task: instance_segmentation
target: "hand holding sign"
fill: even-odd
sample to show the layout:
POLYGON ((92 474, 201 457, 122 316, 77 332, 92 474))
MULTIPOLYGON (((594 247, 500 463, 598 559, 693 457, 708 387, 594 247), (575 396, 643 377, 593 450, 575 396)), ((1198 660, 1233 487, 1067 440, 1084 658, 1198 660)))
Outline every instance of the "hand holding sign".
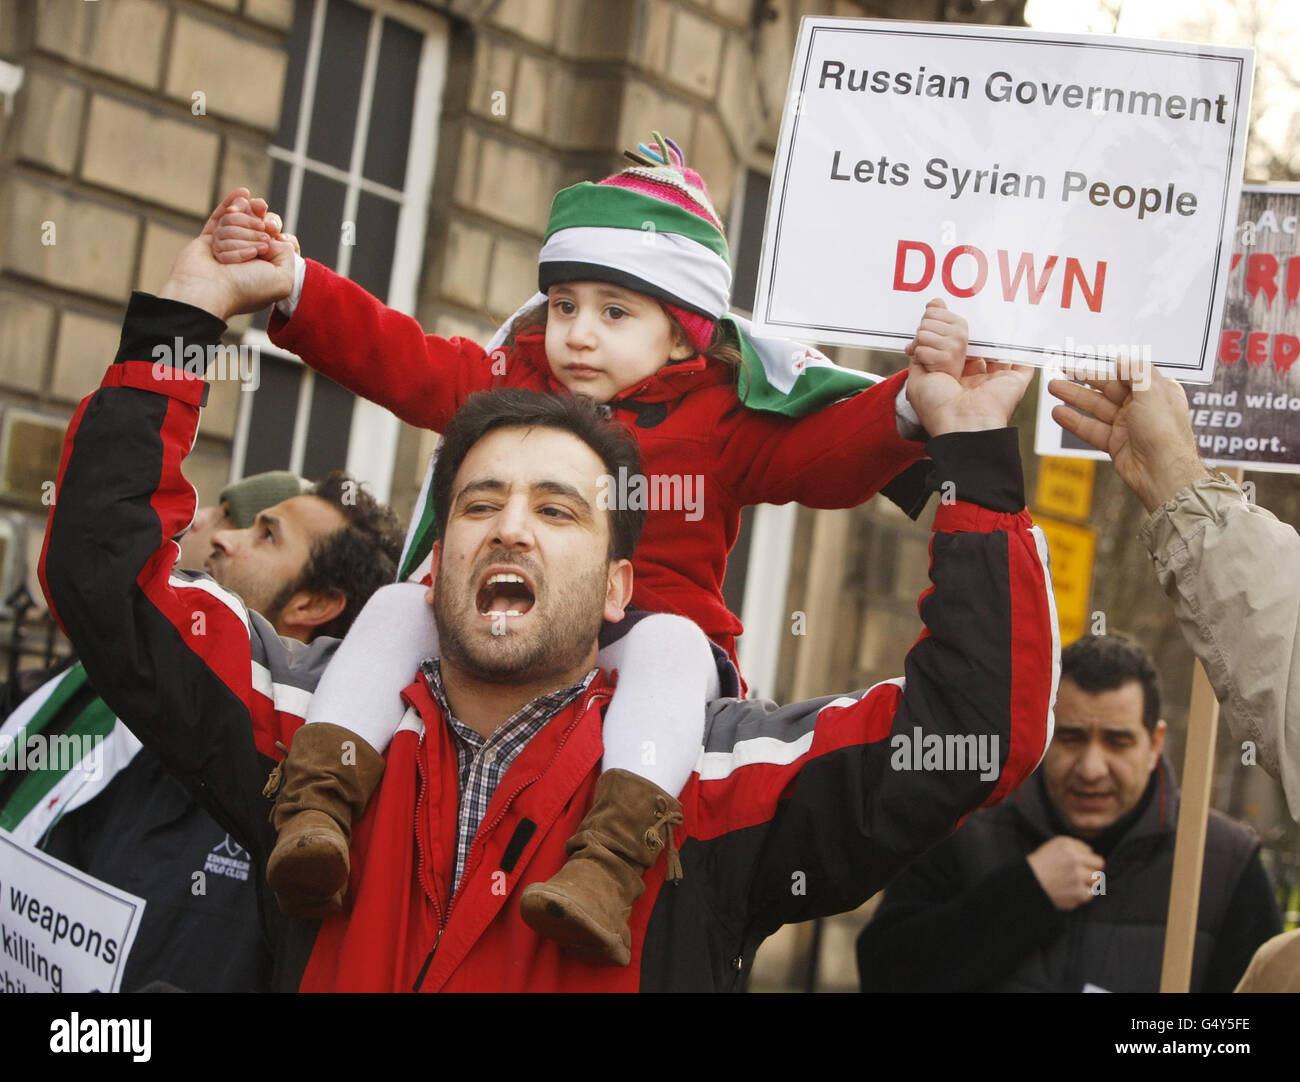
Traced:
POLYGON ((954 375, 959 375, 966 360, 969 334, 966 319, 948 310, 943 300, 935 298, 928 302, 914 339, 904 349, 904 353, 928 370, 942 370, 954 375))
POLYGON ((965 319, 948 310, 942 300, 931 300, 913 340, 904 350, 911 359, 906 394, 926 431, 933 436, 955 431, 974 431, 1006 427, 1032 376, 1032 368, 966 357, 968 331, 965 319))
POLYGON ((1199 459, 1188 413, 1186 396, 1179 384, 1151 369, 1148 387, 1129 379, 1088 381, 1096 390, 1065 380, 1051 380, 1048 391, 1069 405, 1054 407, 1051 415, 1063 428, 1110 455, 1120 476, 1150 512, 1187 485, 1209 474, 1199 459))

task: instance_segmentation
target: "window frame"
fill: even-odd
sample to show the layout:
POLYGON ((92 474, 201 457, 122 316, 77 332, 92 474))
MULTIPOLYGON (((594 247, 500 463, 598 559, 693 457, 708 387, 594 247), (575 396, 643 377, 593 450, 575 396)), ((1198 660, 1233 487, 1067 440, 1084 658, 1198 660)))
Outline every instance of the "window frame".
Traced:
MULTIPOLYGON (((737 642, 737 656, 748 683, 751 697, 774 697, 787 616, 785 612, 798 509, 796 504, 760 504, 753 507, 752 518, 748 524, 748 553, 741 591, 740 617, 746 629, 737 642), (764 583, 764 589, 749 589, 752 583, 764 583)), ((771 159, 745 164, 737 173, 731 206, 728 246, 733 253, 733 275, 741 257, 758 261, 761 251, 749 252, 741 248, 749 174, 757 173, 768 176, 770 192, 771 159)), ((733 304, 730 311, 750 319, 751 311, 733 304)))
MULTIPOLYGON (((295 233, 301 207, 302 180, 307 170, 345 185, 343 220, 355 222, 361 192, 379 195, 399 205, 391 271, 385 304, 407 314, 414 314, 424 256, 424 236, 428 220, 451 35, 450 21, 437 13, 390 0, 347 0, 370 13, 366 53, 348 172, 307 157, 306 151, 319 72, 319 61, 329 0, 314 0, 293 147, 268 146, 267 156, 290 167, 283 218, 286 232, 295 233), (402 191, 362 177, 383 24, 390 18, 422 35, 402 191)), ((402 423, 387 410, 356 395, 347 440, 345 467, 354 478, 366 482, 377 499, 388 502, 402 423)), ((295 355, 276 347, 262 329, 248 328, 240 341, 256 348, 259 353, 302 368, 288 469, 301 474, 316 374, 295 355)), ((241 397, 231 449, 230 481, 244 477, 255 391, 241 397)), ((351 268, 351 247, 340 237, 335 269, 346 276, 351 268)))

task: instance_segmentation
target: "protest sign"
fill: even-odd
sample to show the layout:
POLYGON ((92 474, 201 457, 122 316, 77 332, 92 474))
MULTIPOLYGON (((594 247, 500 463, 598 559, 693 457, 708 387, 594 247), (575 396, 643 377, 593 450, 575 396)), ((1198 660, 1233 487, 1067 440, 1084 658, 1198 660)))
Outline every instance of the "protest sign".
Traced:
MULTIPOLYGON (((1212 466, 1240 466, 1259 471, 1300 472, 1300 368, 1295 363, 1300 354, 1300 186, 1243 186, 1240 215, 1231 260, 1223 322, 1217 341, 1219 361, 1210 387, 1185 387, 1194 431, 1202 458, 1212 466)), ((1086 458, 1108 457, 1059 427, 1051 417, 1051 408, 1061 403, 1046 391, 1046 381, 1062 373, 1045 371, 1039 392, 1035 449, 1041 455, 1086 458)))
POLYGON ((6 832, 0 830, 0 990, 7 992, 118 992, 126 962, 144 911, 146 901, 87 875, 42 852, 19 843, 6 832))
POLYGON ((801 23, 772 182, 753 322, 762 334, 899 350, 912 338, 927 298, 939 296, 970 322, 972 351, 994 358, 1039 364, 1078 359, 1118 347, 1148 358, 1181 379, 1206 382, 1212 371, 1239 191, 1253 68, 1252 50, 981 27, 890 23, 808 17, 801 23))

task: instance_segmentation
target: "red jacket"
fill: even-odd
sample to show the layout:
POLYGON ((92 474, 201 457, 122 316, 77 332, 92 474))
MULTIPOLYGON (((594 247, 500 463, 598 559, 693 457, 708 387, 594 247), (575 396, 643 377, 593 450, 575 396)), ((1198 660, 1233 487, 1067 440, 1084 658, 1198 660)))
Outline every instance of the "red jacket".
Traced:
MULTIPOLYGON (((930 588, 920 602, 925 628, 907 656, 906 677, 863 691, 779 708, 770 702, 723 699, 711 703, 698 767, 681 795, 685 821, 677 831, 685 879, 667 887, 660 860, 632 914, 633 964, 609 969, 566 958, 522 924, 517 909, 521 887, 554 874, 591 799, 602 753, 601 708, 610 688, 600 680, 544 727, 509 767, 472 845, 458 896, 449 899, 459 792, 447 729, 421 677, 404 692, 412 710, 392 742, 384 777, 354 833, 351 913, 322 924, 281 919, 259 880, 268 937, 276 946, 278 988, 469 990, 727 990, 738 986, 761 941, 783 924, 852 909, 885 885, 904 864, 948 835, 971 809, 1000 800, 1035 768, 1045 744, 1059 654, 1042 536, 1025 513, 1015 431, 943 435, 929 442, 937 487, 951 481, 960 500, 935 513, 930 588), (961 769, 925 769, 925 743, 976 740, 995 750, 996 772, 985 777, 968 750, 961 769)), ((162 379, 150 358, 157 343, 215 343, 224 325, 193 308, 138 295, 132 300, 117 361, 70 423, 40 569, 47 596, 105 701, 263 868, 275 841, 262 785, 301 717, 334 641, 288 643, 209 579, 171 574, 176 535, 192 520, 196 499, 180 468, 197 432, 202 385, 190 378, 162 379)))
MULTIPOLYGON (((634 560, 634 608, 685 614, 728 651, 743 628, 721 596, 727 557, 736 541, 744 505, 797 501, 814 509, 858 506, 924 454, 924 444, 903 439, 896 430, 895 399, 907 377, 905 370, 843 401, 797 420, 742 407, 731 368, 701 357, 667 365, 611 402, 615 417, 635 432, 647 477, 699 478, 701 518, 687 521, 684 511, 650 512, 634 560)), ((309 259, 301 299, 291 321, 275 313, 270 324, 271 339, 334 381, 388 409, 407 423, 441 432, 469 393, 504 386, 563 392, 547 364, 542 334, 522 335, 509 355, 491 354, 469 339, 426 336, 417 321, 384 305, 358 285, 309 259)))

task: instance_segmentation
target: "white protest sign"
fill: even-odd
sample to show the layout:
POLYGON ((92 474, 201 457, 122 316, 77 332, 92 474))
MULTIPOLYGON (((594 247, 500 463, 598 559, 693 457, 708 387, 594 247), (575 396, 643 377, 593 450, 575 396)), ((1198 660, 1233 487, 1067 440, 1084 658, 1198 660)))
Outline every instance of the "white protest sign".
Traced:
POLYGON ((900 350, 913 336, 927 299, 938 295, 970 322, 972 350, 989 357, 1042 365, 1117 343, 1186 381, 1206 382, 1212 371, 1239 191, 1253 71, 1252 50, 984 27, 890 23, 809 17, 802 20, 774 169, 754 316, 760 334, 900 350))
POLYGON ((118 991, 128 956, 144 912, 146 901, 87 875, 39 851, 18 843, 6 831, 0 831, 0 992, 65 992, 118 991))
MULTIPOLYGON (((1233 466, 1272 472, 1300 472, 1300 308, 1300 187, 1247 185, 1242 190, 1239 221, 1229 270, 1224 315, 1216 341, 1218 363, 1211 386, 1186 388, 1193 431, 1202 457, 1211 466, 1233 466)), ((1053 407, 1062 403, 1046 390, 1047 380, 1061 377, 1061 371, 1044 371, 1038 399, 1035 450, 1040 455, 1104 459, 1109 457, 1059 427, 1050 415, 1053 407)), ((1131 372, 1140 386, 1140 365, 1131 372)))

